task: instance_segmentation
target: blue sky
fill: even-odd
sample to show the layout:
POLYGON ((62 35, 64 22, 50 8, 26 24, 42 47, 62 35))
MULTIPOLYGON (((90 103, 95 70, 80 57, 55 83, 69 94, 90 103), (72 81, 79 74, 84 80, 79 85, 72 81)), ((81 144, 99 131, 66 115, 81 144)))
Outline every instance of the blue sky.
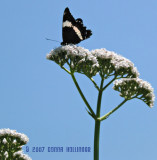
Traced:
MULTIPOLYGON (((70 76, 62 70, 53 62, 46 60, 46 55, 52 49, 59 46, 59 43, 46 41, 45 37, 51 38, 62 42, 62 18, 65 7, 69 7, 71 12, 75 18, 82 18, 86 26, 94 32, 91 38, 77 44, 90 50, 100 48, 105 48, 116 52, 131 60, 139 70, 141 78, 151 83, 156 92, 157 84, 156 64, 157 54, 157 1, 153 0, 134 0, 130 1, 120 0, 101 0, 97 1, 93 0, 89 1, 80 0, 66 1, 57 0, 33 1, 9 0, 11 1, 0 1, 0 72, 1 76, 0 83, 0 105, 1 109, 0 124, 0 128, 6 128, 15 129, 19 132, 24 133, 28 136, 30 140, 28 144, 30 148, 34 147, 63 146, 90 146, 93 150, 94 126, 94 122, 86 112, 85 106, 76 89, 70 76)), ((157 113, 156 102, 153 110, 141 101, 137 100, 132 100, 127 103, 109 118, 101 123, 100 142, 100 160, 104 159, 111 160, 131 160, 136 159, 149 160, 156 160, 157 156, 156 150, 157 142, 157 124, 157 113)), ((45 153, 35 153, 29 152, 28 155, 34 160, 48 160, 52 159, 61 160, 67 160, 93 159, 93 153, 48 153, 45 148, 45 153)), ((112 91, 112 84, 103 95, 102 115, 118 104, 123 101, 118 92, 112 91)), ((98 93, 85 76, 77 74, 76 76, 82 89, 94 110, 98 93)))

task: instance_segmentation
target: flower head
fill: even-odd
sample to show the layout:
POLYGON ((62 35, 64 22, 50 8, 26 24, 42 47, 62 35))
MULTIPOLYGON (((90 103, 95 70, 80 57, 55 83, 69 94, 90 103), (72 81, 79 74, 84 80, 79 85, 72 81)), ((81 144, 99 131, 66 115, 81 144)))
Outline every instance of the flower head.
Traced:
POLYGON ((19 153, 22 153, 22 146, 26 144, 28 141, 29 140, 27 136, 24 134, 16 132, 16 130, 4 129, 0 129, 0 159, 5 156, 6 159, 12 159, 14 155, 14 160, 31 160, 27 155, 21 154, 19 153))
POLYGON ((90 77, 94 76, 97 72, 98 64, 96 57, 93 56, 90 52, 90 51, 81 47, 77 47, 76 45, 66 45, 57 48, 53 50, 47 55, 47 59, 54 61, 61 66, 62 66, 66 63, 68 64, 70 68, 73 72, 77 72, 82 73, 90 77))
POLYGON ((123 78, 125 79, 117 80, 114 82, 114 86, 113 89, 120 92, 120 96, 124 97, 126 99, 130 99, 137 98, 143 100, 148 106, 153 107, 155 99, 154 90, 151 85, 146 81, 141 80, 143 79, 137 78, 123 78))
MULTIPOLYGON (((12 142, 15 140, 19 143, 23 145, 27 143, 29 140, 29 138, 24 134, 16 132, 16 130, 5 129, 1 129, 0 132, 0 139, 4 137, 11 137, 9 138, 13 141, 12 142)), ((4 144, 6 142, 6 138, 5 141, 3 138, 4 144)))
POLYGON ((108 51, 105 49, 97 49, 90 52, 97 58, 99 65, 99 71, 100 75, 105 75, 103 76, 108 77, 114 74, 115 76, 120 77, 131 78, 135 78, 139 76, 139 73, 133 63, 129 60, 123 57, 122 56, 110 51, 108 51))

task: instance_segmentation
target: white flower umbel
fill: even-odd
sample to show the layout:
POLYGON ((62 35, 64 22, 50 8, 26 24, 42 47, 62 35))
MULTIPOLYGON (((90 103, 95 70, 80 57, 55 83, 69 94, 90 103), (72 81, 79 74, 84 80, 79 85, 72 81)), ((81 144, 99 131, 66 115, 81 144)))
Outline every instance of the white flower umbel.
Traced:
POLYGON ((29 156, 25 154, 21 151, 17 151, 19 152, 16 152, 13 154, 14 160, 20 160, 18 159, 23 160, 32 160, 29 156))
POLYGON ((23 145, 27 143, 29 140, 29 138, 24 134, 16 132, 16 130, 5 129, 1 129, 0 132, 0 140, 2 136, 3 137, 9 137, 13 142, 15 140, 23 145))
MULTIPOLYGON (((19 152, 17 151, 22 151, 22 146, 26 144, 29 140, 27 136, 24 134, 16 132, 16 130, 4 129, 0 129, 0 160, 1 160, 1 158, 5 156, 6 158, 11 159, 14 153, 19 152)), ((19 159, 22 160, 27 160, 27 155, 26 158, 24 157, 26 159, 19 159)), ((14 160, 20 160, 15 158, 14 160)))
POLYGON ((154 90, 151 85, 146 81, 141 80, 143 79, 135 78, 123 78, 125 79, 117 80, 114 82, 114 86, 113 89, 120 92, 120 96, 124 97, 124 98, 129 100, 130 99, 137 98, 143 100, 149 107, 153 107, 155 98, 154 91, 154 90))
POLYGON ((71 70, 73 70, 73 72, 78 72, 87 75, 88 77, 92 77, 93 76, 97 73, 98 63, 96 57, 93 56, 90 51, 81 47, 79 47, 75 45, 64 45, 66 46, 61 46, 53 50, 47 55, 47 59, 54 61, 62 67, 64 64, 68 64, 71 70))
POLYGON ((97 58, 99 65, 99 71, 100 75, 105 77, 106 78, 112 75, 115 75, 116 77, 135 78, 139 76, 139 73, 133 63, 129 60, 123 57, 122 56, 110 51, 108 51, 105 49, 97 49, 90 52, 97 58))

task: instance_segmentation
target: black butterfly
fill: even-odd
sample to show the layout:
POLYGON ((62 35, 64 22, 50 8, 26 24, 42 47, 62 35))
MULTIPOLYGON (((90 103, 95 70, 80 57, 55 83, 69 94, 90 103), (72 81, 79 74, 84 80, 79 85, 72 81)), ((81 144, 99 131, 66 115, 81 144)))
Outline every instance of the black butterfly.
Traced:
POLYGON ((61 45, 73 44, 77 44, 82 41, 88 38, 92 35, 92 31, 90 30, 86 30, 86 28, 87 27, 83 26, 83 20, 80 18, 79 18, 75 20, 73 16, 71 14, 69 10, 69 8, 66 8, 64 12, 63 19, 62 31, 63 43, 62 41, 61 45))

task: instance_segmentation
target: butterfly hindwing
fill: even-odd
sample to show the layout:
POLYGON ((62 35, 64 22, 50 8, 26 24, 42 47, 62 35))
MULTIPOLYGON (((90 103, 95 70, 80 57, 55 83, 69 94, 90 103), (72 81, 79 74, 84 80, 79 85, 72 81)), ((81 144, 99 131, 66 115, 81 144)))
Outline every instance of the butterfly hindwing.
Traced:
POLYGON ((76 25, 81 32, 83 39, 84 40, 88 38, 92 35, 92 31, 90 30, 86 30, 86 28, 87 27, 83 26, 83 20, 81 18, 77 18, 79 19, 76 19, 76 25))
POLYGON ((80 39, 72 27, 64 27, 63 30, 63 42, 61 43, 62 45, 71 44, 76 44, 80 42, 81 40, 80 39))
POLYGON ((85 39, 89 38, 92 34, 91 30, 86 30, 86 28, 87 27, 83 26, 83 20, 80 18, 79 18, 75 20, 73 16, 71 14, 68 8, 66 8, 64 12, 63 19, 62 33, 63 41, 61 44, 61 45, 72 44, 76 44, 80 42, 85 39))

